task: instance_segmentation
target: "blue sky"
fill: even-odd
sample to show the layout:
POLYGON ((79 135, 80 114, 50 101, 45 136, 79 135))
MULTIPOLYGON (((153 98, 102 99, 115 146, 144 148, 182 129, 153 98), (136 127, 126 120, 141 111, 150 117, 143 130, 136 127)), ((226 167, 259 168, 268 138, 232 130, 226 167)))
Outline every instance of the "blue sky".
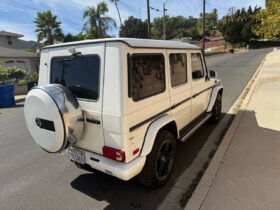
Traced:
MULTIPOLYGON (((57 15, 59 21, 62 21, 62 29, 65 34, 69 32, 73 34, 79 33, 83 25, 82 18, 83 12, 87 6, 96 6, 97 3, 103 0, 0 0, 0 31, 2 30, 19 33, 24 35, 23 39, 28 40, 36 40, 35 26, 33 21, 36 16, 37 11, 41 12, 50 9, 52 13, 57 15)), ((202 10, 202 0, 168 0, 166 6, 167 10, 167 15, 174 16, 178 15, 198 17, 202 10)), ((265 0, 206 0, 206 12, 211 11, 216 7, 220 18, 227 13, 228 8, 233 7, 237 9, 243 7, 247 8, 251 5, 253 7, 257 6, 264 7, 265 0)), ((144 19, 147 17, 146 0, 119 0, 119 7, 122 19, 123 20, 132 15, 144 19)), ((119 27, 119 23, 116 9, 112 3, 108 0, 105 0, 109 8, 109 16, 115 19, 119 27)), ((161 9, 162 11, 162 4, 164 0, 150 0, 150 6, 161 9)), ((151 10, 151 20, 155 17, 162 16, 162 13, 151 10)), ((118 32, 118 28, 117 29, 113 29, 108 33, 117 36, 118 32)))

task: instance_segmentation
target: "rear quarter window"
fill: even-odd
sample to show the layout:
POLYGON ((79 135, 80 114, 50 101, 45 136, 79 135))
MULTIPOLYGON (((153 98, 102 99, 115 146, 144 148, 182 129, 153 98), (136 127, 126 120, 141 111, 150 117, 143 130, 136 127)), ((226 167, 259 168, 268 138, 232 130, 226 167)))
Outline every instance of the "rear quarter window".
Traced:
POLYGON ((130 59, 129 69, 129 81, 128 83, 131 97, 134 101, 138 101, 147 98, 165 91, 165 65, 164 56, 161 54, 133 54, 130 59))
POLYGON ((60 84, 66 87, 78 98, 84 99, 97 100, 99 96, 99 86, 100 64, 100 60, 99 56, 95 55, 91 55, 87 56, 68 57, 56 57, 52 58, 51 63, 51 71, 50 84, 60 84))

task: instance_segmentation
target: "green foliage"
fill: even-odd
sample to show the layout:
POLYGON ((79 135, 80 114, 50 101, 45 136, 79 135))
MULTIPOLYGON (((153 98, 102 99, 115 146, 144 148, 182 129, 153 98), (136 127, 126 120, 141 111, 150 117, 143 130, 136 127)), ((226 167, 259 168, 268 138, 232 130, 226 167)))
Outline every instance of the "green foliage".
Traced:
POLYGON ((260 9, 260 8, 255 7, 253 11, 251 7, 249 7, 247 11, 243 7, 240 11, 239 9, 235 11, 232 10, 232 14, 229 14, 221 19, 219 23, 219 29, 222 33, 224 37, 225 41, 229 42, 230 43, 234 46, 241 43, 247 43, 252 39, 257 38, 257 37, 253 32, 253 28, 260 23, 255 19, 256 15, 260 9))
POLYGON ((58 41, 62 40, 63 36, 61 28, 60 29, 61 22, 57 21, 57 16, 52 14, 50 10, 48 10, 44 12, 37 12, 37 16, 33 22, 35 23, 37 28, 34 32, 38 32, 37 37, 38 41, 40 41, 45 40, 44 44, 47 45, 55 44, 54 43, 55 40, 58 41))
POLYGON ((3 68, 2 66, 0 69, 0 81, 2 81, 6 84, 7 84, 9 80, 16 79, 16 83, 18 80, 18 79, 23 78, 25 75, 26 77, 26 71, 15 66, 13 67, 3 68))
POLYGON ((33 72, 29 75, 30 81, 38 81, 39 77, 39 73, 35 72, 33 72))
MULTIPOLYGON (((194 39, 198 39, 200 38, 196 29, 197 19, 190 16, 189 18, 184 18, 186 17, 180 16, 172 17, 166 16, 165 21, 166 19, 166 38, 167 40, 174 39, 179 39, 183 37, 191 37, 194 39)), ((152 32, 153 38, 158 39, 163 39, 163 17, 159 17, 161 18, 155 18, 152 24, 152 32)))
POLYGON ((2 63, 0 63, 0 84, 6 84, 9 79, 9 77, 8 73, 4 67, 3 68, 2 63))
POLYGON ((76 35, 71 35, 73 34, 69 33, 68 34, 67 33, 65 37, 64 35, 63 41, 64 43, 69 42, 84 40, 85 39, 85 35, 84 35, 80 33, 76 35))
POLYGON ((263 41, 251 40, 249 43, 250 48, 252 49, 256 49, 266 47, 276 47, 276 46, 280 47, 280 41, 273 41, 271 40, 267 41, 263 41))
POLYGON ((30 82, 38 82, 39 76, 40 75, 36 72, 32 72, 32 73, 28 75, 23 79, 21 80, 16 84, 21 85, 26 85, 30 82))
POLYGON ((139 38, 146 38, 148 37, 147 26, 147 21, 145 21, 145 22, 138 18, 136 18, 132 16, 130 16, 124 23, 120 28, 119 35, 121 37, 139 38))
POLYGON ((261 23, 257 25, 256 25, 254 29, 254 33, 258 36, 261 36, 267 39, 276 38, 280 38, 280 1, 278 0, 279 1, 268 0, 270 1, 266 1, 266 9, 262 10, 259 10, 257 14, 256 15, 257 20, 261 23))
POLYGON ((116 22, 111 18, 105 15, 108 11, 108 9, 107 4, 103 1, 99 3, 98 3, 96 7, 89 7, 84 11, 83 16, 83 20, 87 19, 82 29, 82 33, 84 30, 86 33, 85 38, 95 39, 100 38, 104 38, 108 37, 106 31, 111 28, 111 26, 117 27, 116 26, 116 22))
MULTIPOLYGON (((218 23, 218 16, 217 9, 215 9, 210 13, 206 13, 205 16, 205 32, 208 37, 209 35, 211 30, 215 29, 217 27, 218 23)), ((197 30, 199 35, 202 36, 203 34, 203 15, 204 14, 200 13, 200 17, 197 22, 197 30)))
POLYGON ((30 81, 29 80, 25 78, 25 79, 20 80, 17 84, 18 85, 27 85, 30 81))
POLYGON ((34 49, 25 49, 23 50, 27 52, 31 52, 35 53, 37 51, 34 49))

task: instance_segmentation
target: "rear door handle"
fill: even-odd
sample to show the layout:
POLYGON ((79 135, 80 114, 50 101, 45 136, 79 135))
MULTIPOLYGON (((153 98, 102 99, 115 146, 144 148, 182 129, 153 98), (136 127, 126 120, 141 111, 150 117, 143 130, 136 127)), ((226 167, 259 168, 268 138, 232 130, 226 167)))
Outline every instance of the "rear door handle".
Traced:
POLYGON ((96 124, 100 124, 100 121, 99 120, 86 118, 86 121, 90 123, 96 124))

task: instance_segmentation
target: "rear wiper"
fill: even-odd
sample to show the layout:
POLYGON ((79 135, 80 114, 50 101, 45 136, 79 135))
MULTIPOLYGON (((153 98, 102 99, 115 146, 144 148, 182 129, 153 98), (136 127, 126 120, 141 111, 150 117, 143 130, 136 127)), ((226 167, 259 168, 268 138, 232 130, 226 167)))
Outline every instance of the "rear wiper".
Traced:
POLYGON ((60 63, 61 63, 65 62, 70 61, 78 57, 81 57, 82 56, 81 52, 77 52, 73 54, 68 58, 65 58, 57 60, 56 61, 60 63))
POLYGON ((65 70, 65 66, 66 62, 72 61, 73 60, 78 57, 81 57, 82 56, 81 52, 75 52, 77 53, 73 53, 69 58, 65 58, 57 60, 55 61, 58 62, 60 64, 62 64, 62 72, 60 80, 60 84, 64 85, 65 86, 64 74, 65 70))

